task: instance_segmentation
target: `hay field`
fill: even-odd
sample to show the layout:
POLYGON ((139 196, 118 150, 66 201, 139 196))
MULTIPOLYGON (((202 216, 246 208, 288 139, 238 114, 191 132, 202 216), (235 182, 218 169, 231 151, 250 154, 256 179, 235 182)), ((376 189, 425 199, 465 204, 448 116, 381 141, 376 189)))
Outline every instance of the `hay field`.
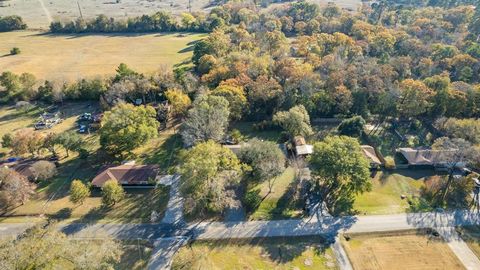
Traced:
POLYGON ((190 34, 180 35, 175 33, 167 34, 148 34, 142 35, 138 34, 120 35, 53 35, 32 31, 20 31, 16 32, 0 33, 0 71, 11 71, 17 73, 27 72, 35 75, 38 79, 61 80, 74 80, 79 78, 101 76, 114 74, 117 66, 123 62, 135 70, 144 73, 152 73, 164 65, 171 66, 190 60, 192 53, 194 41, 198 40, 205 36, 204 34, 190 34), (8 55, 11 48, 18 47, 22 52, 18 55, 8 55))
POLYGON ((449 270, 464 269, 463 265, 449 247, 443 240, 435 238, 430 238, 420 232, 396 232, 398 233, 372 234, 365 234, 351 235, 351 239, 347 242, 342 236, 342 243, 346 251, 354 269, 361 270, 374 270, 378 269, 401 270, 409 269, 409 270, 442 269, 449 270))
MULTIPOLYGON (((81 15, 76 1, 72 0, 8 0, 0 3, 0 16, 10 15, 14 14, 22 16, 30 28, 37 29, 39 28, 46 29, 52 20, 62 20, 69 21, 77 18, 81 15)), ((80 0, 80 9, 84 18, 90 18, 100 14, 104 14, 111 17, 120 18, 124 18, 146 14, 150 14, 162 10, 168 11, 174 14, 179 14, 189 10, 188 6, 189 0, 120 0, 118 4, 116 0, 80 0)), ((356 10, 361 3, 361 0, 310 0, 310 2, 314 2, 321 5, 325 5, 329 2, 333 2, 342 7, 351 10, 356 10)), ((191 11, 207 11, 216 5, 210 0, 191 0, 191 11)))

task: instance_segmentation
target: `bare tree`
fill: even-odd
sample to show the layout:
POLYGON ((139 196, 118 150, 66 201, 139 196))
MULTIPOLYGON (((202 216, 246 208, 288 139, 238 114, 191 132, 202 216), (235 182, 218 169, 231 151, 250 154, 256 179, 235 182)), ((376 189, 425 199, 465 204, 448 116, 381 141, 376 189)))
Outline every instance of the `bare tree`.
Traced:
POLYGON ((474 160, 476 155, 478 155, 469 142, 462 139, 455 138, 441 137, 436 140, 432 146, 432 148, 437 156, 438 161, 444 164, 448 171, 448 179, 446 184, 442 192, 441 199, 441 203, 444 202, 453 180, 455 172, 459 169, 465 167, 474 160))

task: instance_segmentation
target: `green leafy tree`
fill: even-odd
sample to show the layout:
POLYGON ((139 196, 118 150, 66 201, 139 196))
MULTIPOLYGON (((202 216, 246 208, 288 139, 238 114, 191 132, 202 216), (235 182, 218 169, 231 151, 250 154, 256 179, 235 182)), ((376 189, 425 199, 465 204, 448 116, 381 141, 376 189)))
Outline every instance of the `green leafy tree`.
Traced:
POLYGON ((239 181, 241 172, 241 165, 236 155, 230 150, 219 145, 212 141, 197 144, 191 149, 182 154, 181 164, 178 172, 182 175, 181 182, 181 191, 186 199, 185 206, 186 213, 199 213, 200 215, 212 212, 220 212, 230 204, 232 193, 227 189, 239 181))
POLYGON ((59 231, 54 224, 47 225, 40 224, 28 229, 25 233, 13 238, 4 238, 0 240, 0 269, 113 269, 120 261, 120 257, 122 254, 121 244, 117 242, 107 235, 101 235, 101 241, 80 241, 69 238, 63 233, 59 231))
POLYGON ((2 136, 2 141, 1 143, 2 147, 6 148, 10 148, 12 146, 13 138, 11 134, 9 133, 7 133, 2 136))
POLYGON ((112 206, 124 199, 125 195, 124 189, 123 188, 117 181, 113 180, 107 180, 102 187, 102 203, 107 206, 112 206))
POLYGON ((114 82, 116 82, 120 81, 125 78, 138 75, 138 73, 128 67, 125 63, 121 63, 116 70, 117 74, 115 77, 114 82))
POLYGON ((278 112, 273 116, 273 121, 284 129, 290 136, 292 138, 299 135, 304 136, 308 136, 314 133, 310 124, 310 118, 308 113, 303 105, 299 105, 292 108, 288 111, 284 111, 278 112))
POLYGON ((123 156, 126 153, 130 153, 134 149, 145 143, 149 140, 157 136, 158 132, 159 124, 156 118, 156 113, 155 109, 149 106, 143 107, 136 107, 130 104, 121 103, 113 108, 111 111, 106 112, 102 120, 101 127, 99 131, 100 135, 100 144, 110 154, 123 156))
POLYGON ((313 175, 312 181, 320 188, 321 194, 321 198, 326 204, 331 212, 336 214, 348 212, 352 209, 355 200, 355 196, 371 189, 369 166, 369 162, 363 154, 358 140, 354 138, 343 136, 333 136, 325 138, 325 140, 314 144, 314 152, 310 159, 310 163, 313 175))
POLYGON ((86 199, 87 198, 89 197, 91 193, 89 188, 80 180, 73 180, 70 187, 70 195, 69 200, 73 203, 82 205, 86 199))
POLYGON ((193 104, 193 106, 189 111, 186 121, 183 123, 181 133, 183 140, 186 145, 191 145, 210 140, 218 142, 222 141, 224 138, 226 130, 228 126, 229 110, 229 106, 228 102, 225 98, 211 95, 204 95, 197 98, 193 104))
POLYGON ((67 131, 56 136, 55 140, 54 138, 55 144, 61 145, 65 150, 68 158, 70 151, 76 152, 79 152, 82 147, 83 143, 84 143, 82 137, 74 131, 67 131))
POLYGON ((338 127, 338 132, 339 130, 340 135, 345 135, 355 137, 359 137, 361 136, 364 129, 365 124, 366 126, 366 121, 360 116, 354 116, 354 117, 343 120, 338 127))
POLYGON ((268 181, 269 193, 272 191, 273 185, 277 177, 282 174, 285 169, 286 159, 284 154, 276 143, 269 141, 263 141, 256 139, 251 139, 246 145, 242 147, 239 156, 240 160, 252 168, 252 176, 259 181, 268 181))

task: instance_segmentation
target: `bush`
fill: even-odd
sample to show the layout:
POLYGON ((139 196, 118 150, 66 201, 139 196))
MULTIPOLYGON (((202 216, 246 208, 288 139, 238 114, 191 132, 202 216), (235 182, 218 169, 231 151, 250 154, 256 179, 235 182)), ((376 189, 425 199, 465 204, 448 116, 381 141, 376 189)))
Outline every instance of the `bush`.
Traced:
POLYGON ((15 47, 11 49, 10 52, 11 55, 16 55, 21 53, 21 50, 17 47, 15 47))
POLYGON ((23 19, 19 16, 14 16, 16 15, 12 16, 0 17, 0 32, 4 32, 18 30, 22 30, 27 28, 27 26, 23 21, 23 19))
POLYGON ((396 166, 394 158, 390 156, 386 156, 388 157, 385 157, 385 163, 384 165, 387 170, 392 170, 396 168, 396 166))
POLYGON ((255 191, 250 191, 245 194, 244 201, 244 205, 246 208, 247 212, 252 212, 257 209, 260 204, 262 200, 261 196, 259 195, 260 191, 261 190, 253 190, 255 191))

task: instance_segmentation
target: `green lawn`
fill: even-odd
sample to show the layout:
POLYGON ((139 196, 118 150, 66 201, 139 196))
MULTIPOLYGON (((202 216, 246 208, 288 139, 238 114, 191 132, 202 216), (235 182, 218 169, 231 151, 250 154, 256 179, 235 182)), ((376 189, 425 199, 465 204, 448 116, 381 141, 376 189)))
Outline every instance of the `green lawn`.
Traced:
POLYGON ((401 213, 406 211, 410 208, 407 199, 401 199, 401 195, 404 195, 408 197, 420 195, 420 190, 423 185, 424 187, 424 179, 434 174, 434 172, 430 170, 398 170, 394 173, 384 172, 379 172, 372 180, 372 190, 363 194, 357 196, 354 207, 360 214, 386 214, 401 213))
POLYGON ((261 130, 257 130, 254 126, 255 122, 237 122, 233 124, 232 125, 230 129, 231 130, 236 129, 240 131, 242 135, 244 135, 246 140, 253 138, 257 138, 265 140, 271 140, 269 141, 279 142, 282 137, 282 131, 280 130, 271 129, 261 130))
POLYGON ((302 238, 275 238, 248 240, 239 240, 207 242, 195 242, 190 246, 186 246, 181 249, 174 258, 172 269, 207 269, 211 270, 222 269, 302 269, 316 269, 320 270, 331 269, 338 269, 333 253, 330 248, 324 245, 322 239, 315 237, 302 238))
POLYGON ((280 219, 300 217, 302 214, 301 207, 298 202, 295 201, 293 191, 295 183, 295 168, 289 167, 275 180, 271 193, 269 193, 268 181, 256 185, 249 189, 249 191, 254 191, 258 192, 261 198, 264 198, 257 209, 249 216, 249 220, 265 220, 280 219))

